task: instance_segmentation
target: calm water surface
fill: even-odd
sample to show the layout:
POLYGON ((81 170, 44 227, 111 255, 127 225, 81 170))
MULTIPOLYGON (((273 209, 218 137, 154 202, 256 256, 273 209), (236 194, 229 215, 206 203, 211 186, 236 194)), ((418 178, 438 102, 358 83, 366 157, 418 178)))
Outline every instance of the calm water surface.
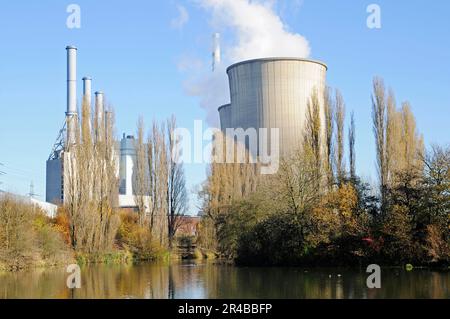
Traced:
POLYGON ((382 289, 370 290, 366 288, 366 275, 363 270, 323 269, 277 268, 243 268, 205 263, 192 263, 123 265, 97 265, 82 268, 82 288, 73 291, 66 288, 66 276, 65 269, 41 269, 23 273, 7 274, 0 274, 0 298, 43 298, 48 299, 85 298, 153 298, 162 299, 173 298, 177 299, 208 298, 318 298, 324 299, 333 298, 345 299, 350 298, 450 298, 450 272, 442 271, 416 270, 409 272, 399 269, 382 269, 382 289))

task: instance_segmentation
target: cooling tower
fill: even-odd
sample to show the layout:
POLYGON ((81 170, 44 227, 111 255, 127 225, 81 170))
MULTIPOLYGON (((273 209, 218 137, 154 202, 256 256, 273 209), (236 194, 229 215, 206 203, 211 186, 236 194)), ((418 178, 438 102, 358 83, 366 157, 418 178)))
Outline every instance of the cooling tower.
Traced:
POLYGON ((227 70, 229 78, 231 105, 222 106, 219 110, 222 130, 229 128, 241 128, 245 129, 252 128, 258 129, 263 128, 280 128, 280 149, 281 155, 286 155, 299 148, 303 138, 308 102, 314 90, 318 91, 320 100, 322 103, 326 80, 327 66, 323 63, 309 60, 294 58, 268 58, 241 62, 230 66, 227 70))
POLYGON ((218 109, 219 113, 221 126, 221 130, 224 131, 228 128, 234 127, 232 126, 231 117, 231 104, 227 104, 222 106, 218 109))

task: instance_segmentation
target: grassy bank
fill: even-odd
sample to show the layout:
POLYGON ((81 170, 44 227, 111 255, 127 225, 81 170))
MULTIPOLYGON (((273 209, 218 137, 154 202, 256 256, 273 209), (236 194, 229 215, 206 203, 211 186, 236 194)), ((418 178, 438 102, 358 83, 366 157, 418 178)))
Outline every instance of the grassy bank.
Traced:
POLYGON ((94 254, 77 253, 75 258, 77 265, 98 264, 131 264, 143 262, 153 262, 170 259, 170 253, 166 251, 157 253, 134 253, 129 250, 116 250, 108 253, 94 254))

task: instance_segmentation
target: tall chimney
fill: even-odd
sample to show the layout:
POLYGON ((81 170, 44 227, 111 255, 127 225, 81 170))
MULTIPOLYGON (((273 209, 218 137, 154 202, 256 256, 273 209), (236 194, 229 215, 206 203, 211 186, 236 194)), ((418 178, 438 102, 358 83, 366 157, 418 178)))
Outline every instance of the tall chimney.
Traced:
POLYGON ((104 112, 104 94, 102 91, 99 91, 95 92, 96 113, 96 117, 100 124, 103 120, 104 112))
POLYGON ((90 131, 92 131, 91 119, 92 109, 92 78, 88 77, 85 77, 81 80, 83 80, 83 103, 84 103, 88 104, 86 106, 89 113, 89 115, 87 119, 88 121, 88 126, 90 131))
POLYGON ((77 77, 76 73, 77 67, 77 48, 73 46, 66 46, 67 54, 67 110, 66 114, 67 130, 67 143, 70 145, 75 143, 75 134, 77 114, 77 108, 76 85, 77 77))
POLYGON ((92 78, 88 77, 84 77, 83 80, 83 97, 88 104, 89 107, 93 106, 92 105, 92 89, 91 91, 92 85, 92 78))
POLYGON ((95 120, 96 126, 95 128, 98 141, 99 140, 101 140, 102 132, 103 127, 104 129, 104 121, 104 94, 102 91, 99 91, 95 92, 95 120))

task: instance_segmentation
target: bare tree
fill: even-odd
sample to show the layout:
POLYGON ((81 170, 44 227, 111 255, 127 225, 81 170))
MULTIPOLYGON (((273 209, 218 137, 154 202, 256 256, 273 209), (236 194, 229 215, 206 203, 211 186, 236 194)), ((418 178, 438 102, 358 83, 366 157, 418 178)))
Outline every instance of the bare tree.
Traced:
POLYGON ((301 151, 282 161, 279 172, 273 179, 271 186, 271 191, 279 209, 286 211, 298 216, 311 209, 317 204, 322 192, 317 187, 317 166, 315 163, 315 158, 313 153, 305 151, 301 151))
POLYGON ((326 157, 327 159, 326 164, 326 168, 329 188, 333 185, 334 181, 333 167, 334 157, 333 141, 334 133, 334 115, 335 117, 334 105, 330 94, 330 90, 328 87, 324 92, 324 111, 325 115, 326 135, 326 157))
POLYGON ((183 163, 180 160, 180 154, 178 137, 175 134, 176 124, 176 120, 173 115, 167 122, 168 144, 167 156, 168 160, 168 194, 167 198, 168 218, 168 229, 169 249, 172 249, 175 236, 178 229, 181 223, 181 218, 185 213, 188 207, 188 201, 184 171, 183 163))
POLYGON ((392 89, 390 89, 387 97, 386 112, 385 144, 386 146, 385 160, 386 170, 386 187, 390 187, 396 167, 399 165, 400 159, 398 158, 399 146, 398 142, 401 134, 401 126, 400 115, 397 110, 395 95, 392 89))
POLYGON ((386 115, 387 111, 384 81, 380 78, 375 78, 373 81, 372 110, 373 127, 376 144, 376 148, 377 166, 380 184, 380 192, 382 205, 381 209, 384 214, 386 205, 386 193, 388 178, 388 167, 386 161, 386 155, 387 151, 386 142, 386 115))
POLYGON ((115 145, 114 132, 115 113, 109 105, 105 110, 104 121, 102 124, 103 130, 103 140, 95 145, 97 153, 95 157, 98 169, 98 175, 94 175, 94 179, 99 179, 102 185, 100 194, 95 197, 97 209, 100 213, 100 234, 98 237, 98 249, 111 249, 114 242, 115 237, 119 224, 119 220, 116 208, 118 207, 118 179, 116 173, 117 161, 115 145))
POLYGON ((404 102, 401 109, 397 110, 394 106, 389 108, 388 117, 388 129, 389 135, 388 144, 389 170, 390 186, 394 186, 397 182, 396 177, 402 172, 417 173, 423 170, 423 164, 421 160, 424 152, 423 138, 418 132, 414 115, 411 110, 411 106, 408 102, 404 102))
POLYGON ((152 203, 150 213, 150 220, 149 224, 153 237, 158 239, 161 246, 165 246, 167 243, 167 228, 168 194, 168 167, 165 131, 165 125, 160 125, 155 120, 152 127, 152 131, 148 139, 148 160, 150 180, 152 203))
POLYGON ((351 113, 351 118, 349 131, 348 135, 349 145, 349 151, 350 171, 350 176, 352 180, 355 180, 356 176, 356 162, 355 141, 356 129, 355 125, 354 112, 351 113))
POLYGON ((345 111, 345 104, 341 93, 336 89, 335 100, 335 111, 336 133, 336 168, 338 180, 339 184, 341 184, 345 178, 344 159, 344 133, 345 111))
POLYGON ((155 216, 157 211, 156 192, 156 184, 157 186, 156 178, 155 163, 154 159, 158 157, 156 153, 155 140, 154 135, 155 137, 155 123, 153 123, 153 127, 149 134, 147 138, 147 169, 149 176, 148 184, 149 188, 149 194, 151 198, 151 201, 149 209, 149 229, 151 234, 153 234, 153 229, 155 222, 155 216))
POLYGON ((134 181, 133 185, 135 202, 137 206, 138 210, 139 220, 139 225, 143 226, 145 222, 147 212, 149 208, 148 205, 149 205, 148 201, 150 190, 150 175, 148 169, 147 152, 147 148, 145 144, 144 137, 144 121, 142 117, 140 117, 137 124, 137 137, 134 141, 134 145, 136 153, 136 159, 134 167, 134 181))
POLYGON ((322 181, 322 170, 323 166, 322 164, 323 158, 322 147, 323 145, 322 140, 322 136, 321 113, 321 109, 318 92, 315 88, 312 94, 310 99, 307 105, 307 111, 303 149, 302 151, 307 154, 307 158, 311 158, 314 164, 315 168, 315 174, 316 186, 318 192, 322 181))
POLYGON ((69 145, 64 155, 64 167, 66 194, 65 202, 68 215, 71 241, 72 245, 76 250, 91 253, 103 252, 112 248, 118 225, 118 217, 115 211, 117 196, 117 185, 113 131, 113 116, 110 123, 95 123, 94 134, 90 126, 90 107, 84 98, 82 109, 82 117, 81 126, 77 124, 75 144, 69 145))
POLYGON ((394 92, 390 89, 387 101, 386 128, 386 152, 385 159, 387 180, 386 185, 391 188, 396 186, 399 182, 398 178, 406 173, 410 176, 415 176, 420 175, 419 172, 423 170, 423 164, 421 160, 423 156, 424 150, 423 139, 417 130, 415 118, 411 110, 411 105, 407 102, 403 102, 401 108, 397 109, 394 92))
POLYGON ((386 197, 387 189, 396 187, 399 182, 398 178, 405 176, 419 176, 423 168, 423 164, 422 160, 424 151, 423 137, 417 131, 415 119, 408 102, 404 102, 400 110, 397 109, 394 92, 391 89, 386 99, 386 90, 382 79, 374 78, 374 92, 372 98, 373 120, 377 151, 377 163, 380 182, 382 206, 382 212, 386 212, 387 199, 386 197))

